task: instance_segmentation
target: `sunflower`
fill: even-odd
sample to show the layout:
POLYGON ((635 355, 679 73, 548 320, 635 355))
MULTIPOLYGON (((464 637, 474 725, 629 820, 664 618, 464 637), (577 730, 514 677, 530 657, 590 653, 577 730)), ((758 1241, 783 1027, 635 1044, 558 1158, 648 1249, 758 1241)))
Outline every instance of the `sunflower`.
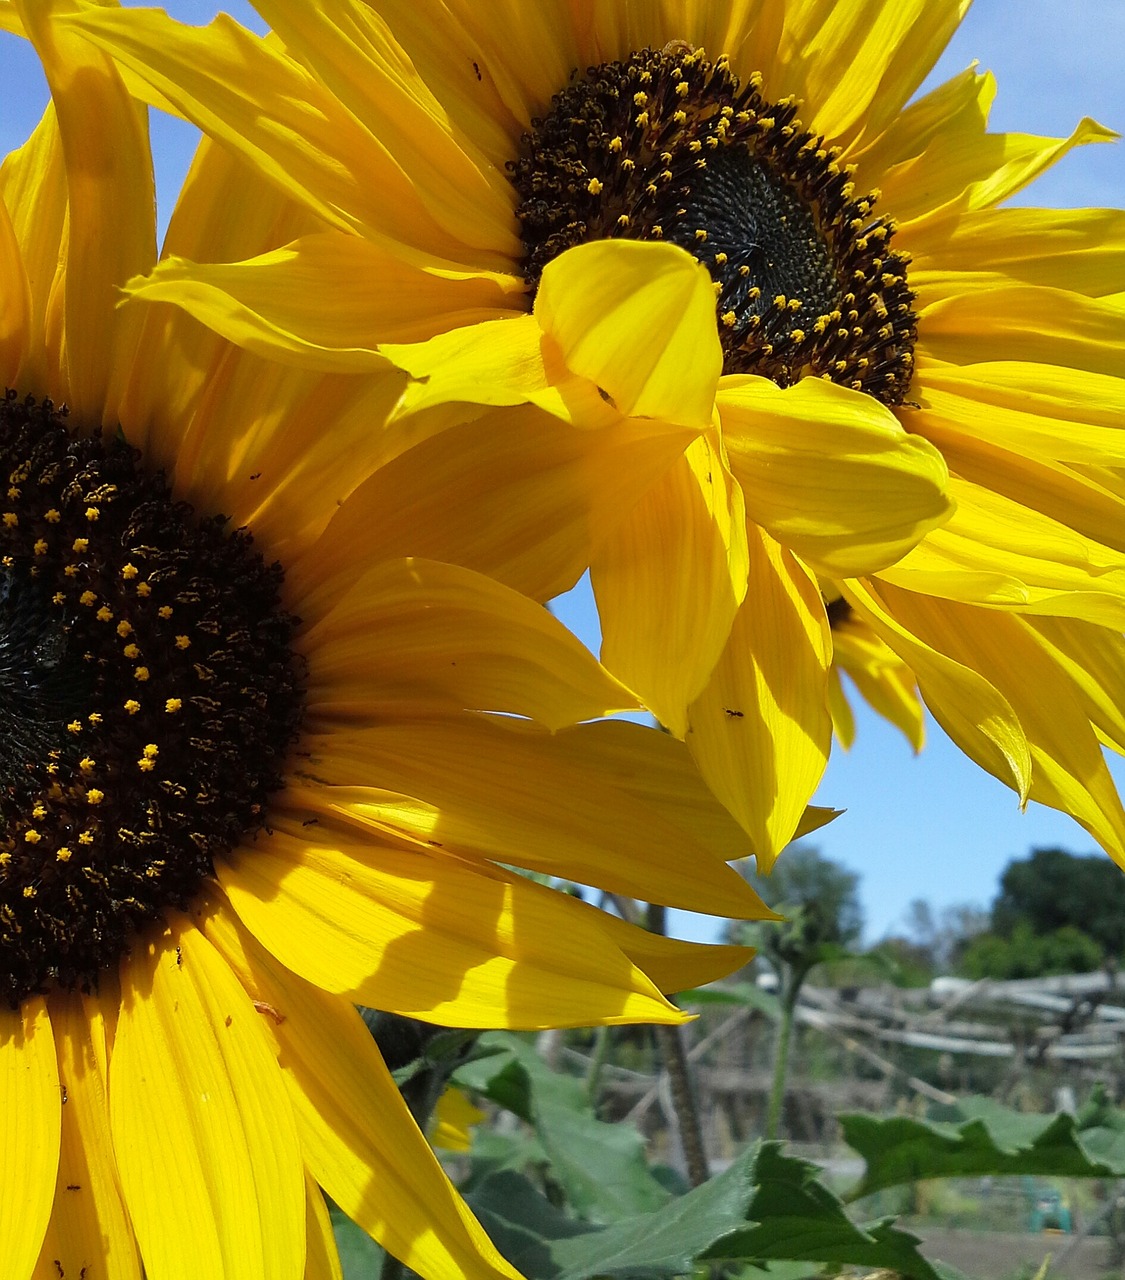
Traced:
MULTIPOLYGON (((145 117, 108 60, 37 2, 19 10, 46 68, 53 101, 34 136, 0 165, 0 474, 0 728, 0 1104, 4 1118, 0 1252, 5 1278, 339 1277, 323 1192, 422 1276, 513 1276, 439 1168, 352 1002, 460 1028, 682 1020, 660 990, 709 980, 745 959, 742 949, 699 947, 649 935, 511 867, 715 913, 765 911, 722 858, 742 853, 738 828, 709 798, 681 745, 641 725, 597 719, 636 702, 541 606, 462 565, 402 555, 417 509, 452 499, 411 489, 411 471, 382 465, 377 425, 402 388, 399 373, 357 378, 281 369, 228 344, 173 308, 119 308, 119 285, 154 261, 153 183, 145 117)), ((256 252, 309 229, 309 215, 207 145, 186 181, 166 243, 203 260, 256 252), (251 201, 245 217, 230 217, 227 183, 251 201)), ((473 458, 453 468, 470 484, 473 458)))
POLYGON ((1121 749, 1124 599, 1121 295, 1125 284, 1125 219, 1119 212, 999 208, 1073 147, 1115 136, 1087 119, 1066 140, 987 132, 994 80, 972 68, 916 100, 911 99, 966 11, 967 0, 751 0, 739 3, 337 0, 315 7, 257 0, 275 35, 262 41, 223 17, 199 31, 157 14, 79 5, 71 22, 126 67, 139 93, 181 112, 330 226, 240 265, 166 261, 136 295, 179 304, 235 342, 316 367, 361 369, 386 356, 418 379, 399 412, 449 400, 541 404, 582 379, 622 412, 707 425, 635 505, 604 526, 591 563, 604 637, 602 658, 689 747, 710 785, 745 828, 765 866, 785 842, 823 770, 832 737, 828 687, 832 648, 826 601, 842 598, 856 619, 914 673, 925 701, 962 750, 1018 792, 1067 811, 1125 863, 1125 816, 1100 748, 1121 749))

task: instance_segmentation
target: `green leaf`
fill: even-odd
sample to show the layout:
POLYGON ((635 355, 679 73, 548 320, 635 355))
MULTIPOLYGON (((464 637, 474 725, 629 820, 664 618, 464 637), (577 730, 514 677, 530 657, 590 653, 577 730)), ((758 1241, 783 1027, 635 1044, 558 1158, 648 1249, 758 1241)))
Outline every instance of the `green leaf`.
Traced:
POLYGON ((662 1280, 690 1273, 699 1260, 764 1264, 745 1274, 745 1280, 803 1280, 816 1274, 820 1263, 850 1263, 892 1270, 916 1280, 955 1280, 953 1273, 942 1275, 917 1253, 915 1237, 893 1227, 887 1219, 861 1228, 850 1222, 840 1201, 818 1181, 815 1165, 782 1156, 774 1143, 746 1152, 720 1175, 658 1209, 597 1228, 565 1216, 524 1177, 508 1172, 490 1175, 468 1199, 501 1252, 531 1280, 585 1280, 590 1276, 662 1280))
POLYGON ((532 1125, 551 1167, 550 1174, 577 1216, 604 1222, 654 1209, 668 1201, 669 1193, 648 1169, 643 1138, 633 1127, 602 1123, 594 1115, 581 1080, 551 1070, 529 1043, 510 1033, 495 1032, 482 1037, 482 1045, 500 1052, 457 1069, 453 1077, 459 1085, 473 1089, 508 1109, 532 1125))
POLYGON ((511 1169, 488 1175, 466 1199, 501 1254, 529 1280, 556 1280, 563 1267, 553 1253, 560 1242, 585 1233, 600 1233, 598 1228, 566 1217, 525 1177, 511 1169))
POLYGON ((653 1176, 647 1165, 644 1138, 633 1126, 607 1124, 550 1098, 540 1099, 537 1093, 533 1107, 536 1132, 550 1160, 551 1174, 565 1193, 568 1202, 577 1215, 588 1220, 606 1222, 658 1208, 669 1200, 669 1194, 653 1176))
POLYGON ((853 1264, 896 1271, 915 1280, 939 1280, 931 1264, 917 1252, 917 1237, 895 1227, 890 1218, 859 1226, 850 1221, 840 1200, 819 1181, 816 1165, 781 1154, 778 1144, 766 1143, 759 1148, 753 1172, 756 1189, 746 1214, 753 1223, 733 1231, 701 1254, 701 1260, 779 1260, 853 1264))
POLYGON ((680 992, 676 997, 676 1002, 686 1008, 720 1005, 754 1008, 776 1021, 780 1016, 780 1002, 776 994, 760 987, 756 983, 743 982, 719 988, 703 988, 680 992))
POLYGON ((379 1280, 386 1253, 362 1229, 353 1222, 336 1205, 330 1205, 330 1216, 345 1280, 379 1280))
POLYGON ((505 1257, 531 1280, 574 1280, 595 1275, 658 1278, 678 1276, 691 1271, 696 1257, 713 1242, 730 1232, 732 1224, 742 1221, 754 1190, 752 1183, 754 1152, 748 1153, 720 1175, 653 1212, 637 1215, 600 1228, 565 1217, 526 1179, 507 1172, 489 1177, 469 1199, 472 1207, 505 1257))
POLYGON ((1125 1121, 1111 1109, 1088 1111, 1080 1121, 1071 1115, 1031 1116, 1006 1109, 987 1098, 970 1098, 957 1103, 952 1122, 924 1122, 900 1116, 884 1118, 852 1113, 839 1117, 845 1141, 866 1160, 865 1173, 848 1198, 853 1200, 885 1187, 932 1178, 993 1175, 1108 1177, 1125 1175, 1125 1121))

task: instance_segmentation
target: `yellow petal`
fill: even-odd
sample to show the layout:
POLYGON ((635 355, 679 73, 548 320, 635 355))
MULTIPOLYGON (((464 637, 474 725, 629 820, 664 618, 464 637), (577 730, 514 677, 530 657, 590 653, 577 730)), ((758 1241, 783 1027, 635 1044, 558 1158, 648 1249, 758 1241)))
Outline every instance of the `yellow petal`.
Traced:
POLYGON ((97 996, 84 999, 76 994, 54 993, 49 1001, 58 1044, 60 1082, 63 1092, 61 1150, 54 1208, 35 1277, 80 1276, 83 1268, 98 1267, 107 1280, 141 1280, 141 1263, 117 1176, 116 1163, 110 1132, 105 1072, 106 1050, 104 1022, 96 1011, 97 996))
POLYGON ((472 1104, 461 1090, 451 1086, 444 1090, 435 1107, 430 1134, 431 1145, 448 1151, 465 1152, 470 1150, 472 1143, 471 1126, 480 1122, 486 1118, 486 1113, 472 1104))
POLYGON ((687 743, 708 785, 748 832, 762 870, 768 871, 779 852, 790 841, 826 766, 831 740, 831 725, 826 705, 826 674, 830 661, 829 629, 816 579, 787 551, 759 530, 749 529, 750 590, 734 624, 727 647, 702 694, 689 709, 687 743))
POLYGON ((380 428, 401 387, 403 377, 397 373, 364 377, 317 376, 268 362, 223 344, 227 357, 208 370, 207 385, 179 426, 179 438, 163 425, 148 452, 160 454, 173 439, 174 449, 165 461, 175 492, 202 508, 223 511, 233 527, 250 526, 256 540, 285 566, 310 548, 360 482, 377 470, 389 444, 380 428))
POLYGON ((274 1039, 309 1171, 335 1202, 359 1225, 426 1280, 521 1280, 500 1256, 448 1180, 410 1114, 365 1024, 351 1004, 293 976, 225 910, 207 914, 202 926, 264 1011, 264 1025, 274 1039))
POLYGON ((17 0, 17 9, 43 63, 57 116, 65 158, 69 205, 65 306, 65 364, 68 383, 66 400, 76 419, 116 427, 107 408, 118 400, 129 378, 138 376, 128 356, 141 316, 128 316, 117 309, 119 287, 127 278, 150 268, 155 259, 155 194, 145 112, 131 97, 108 59, 54 18, 62 5, 17 0))
MULTIPOLYGON (((490 165, 448 115, 405 53, 395 43, 383 16, 358 0, 340 0, 332 6, 295 6, 276 0, 263 0, 260 13, 285 43, 348 112, 365 125, 409 179, 412 192, 442 230, 476 250, 517 257, 521 250, 512 215, 517 197, 502 165, 490 165)), ((379 194, 380 174, 371 173, 372 194, 379 194)))
POLYGON ((967 756, 1002 782, 1016 790, 1022 804, 1027 800, 1031 785, 1032 757, 1026 733, 1007 698, 970 664, 960 663, 915 634, 909 625, 902 623, 870 584, 852 581, 842 584, 845 597, 862 618, 913 671, 926 704, 946 733, 967 756))
POLYGON ((872 108, 875 128, 908 100, 947 43, 967 6, 967 0, 958 4, 943 0, 914 0, 888 5, 879 0, 855 0, 847 4, 792 6, 821 16, 821 23, 815 31, 805 31, 797 54, 803 73, 806 100, 812 105, 810 127, 834 141, 843 141, 861 127, 872 108))
POLYGON ((1125 381, 1116 377, 1077 369, 1012 361, 958 366, 923 362, 913 386, 922 407, 911 412, 911 425, 928 436, 932 424, 971 440, 982 440, 1023 455, 1054 461, 1125 465, 1125 381))
POLYGON ((838 667, 834 664, 829 673, 829 679, 827 693, 829 711, 831 716, 834 736, 844 750, 850 750, 855 741, 855 719, 843 687, 838 667))
POLYGON ((508 713, 531 717, 552 729, 638 706, 636 701, 547 610, 518 593, 470 570, 414 558, 388 561, 363 576, 343 599, 298 642, 309 658, 308 709, 314 723, 326 715, 352 721, 381 719, 398 704, 508 713))
POLYGON ((1078 692, 1061 666, 1053 660, 1030 625, 1021 618, 920 596, 886 586, 879 591, 884 603, 916 636, 965 665, 971 664, 1009 702, 1027 736, 1033 764, 1030 797, 1071 815, 1104 846, 1114 860, 1125 867, 1125 813, 1078 692))
POLYGON ((997 87, 991 73, 978 74, 973 65, 922 96, 891 120, 882 134, 868 141, 856 160, 856 190, 863 191, 881 190, 883 207, 894 210, 896 219, 906 224, 901 233, 908 236, 910 223, 955 199, 962 186, 952 170, 984 132, 997 87), (938 162, 927 172, 926 165, 932 156, 938 162), (921 175, 931 179, 920 183, 921 175))
POLYGON ((362 822, 388 827, 380 796, 364 794, 373 779, 380 788, 422 802, 427 808, 401 818, 409 838, 668 905, 725 915, 760 915, 761 902, 726 864, 728 853, 714 854, 688 831, 674 805, 649 805, 556 747, 553 735, 531 728, 517 733, 508 718, 425 719, 409 714, 367 729, 338 728, 322 735, 306 734, 307 773, 321 792, 302 791, 301 803, 330 808, 362 822))
MULTIPOLYGON (((693 851, 689 860, 699 857, 694 848, 701 846, 720 861, 734 861, 753 854, 747 835, 704 784, 685 744, 666 733, 655 732, 648 726, 623 720, 606 720, 577 725, 540 739, 536 751, 585 771, 590 775, 621 791, 651 814, 677 826, 693 851)), ((508 722, 504 727, 514 731, 515 726, 508 722)))
POLYGON ((287 565, 287 583, 299 613, 311 622, 353 585, 358 568, 382 559, 411 555, 457 563, 484 573, 542 602, 572 587, 591 559, 600 538, 683 451, 688 434, 621 420, 597 432, 578 431, 528 407, 489 415, 431 437, 378 469, 347 500, 307 555, 287 565))
POLYGON ((318 370, 361 373, 385 367, 379 344, 424 341, 440 330, 501 318, 524 311, 524 284, 514 276, 404 260, 375 241, 337 231, 309 235, 245 262, 211 264, 167 258, 147 277, 130 280, 126 293, 136 300, 173 303, 222 336, 262 356, 318 370))
MULTIPOLYGON (((1074 531, 1092 543, 1125 554, 1125 506, 1119 497, 1065 463, 1035 457, 1009 447, 1001 447, 956 428, 952 429, 937 415, 928 413, 916 428, 940 448, 950 468, 959 478, 1007 499, 1018 506, 1036 512, 1074 531)), ((976 416, 983 416, 980 406, 975 407, 976 416)), ((1029 529, 1029 543, 1034 535, 1029 529)))
POLYGON ((700 693, 727 641, 733 620, 746 593, 748 565, 742 494, 713 440, 701 437, 690 444, 681 460, 664 474, 604 540, 590 569, 602 630, 602 661, 628 684, 671 732, 683 737, 688 704, 700 693))
POLYGON ((210 943, 188 923, 175 920, 169 933, 147 944, 138 943, 122 966, 122 1005, 114 1043, 110 1081, 110 1119, 121 1179, 148 1276, 153 1280, 292 1280, 300 1276, 305 1250, 305 1210, 301 1155, 294 1118, 272 1050, 250 998, 210 943))
POLYGON ((759 377, 724 378, 717 400, 731 467, 744 492, 748 518, 766 529, 772 537, 826 574, 867 572, 893 562, 949 517, 951 506, 945 492, 948 472, 939 452, 925 440, 907 433, 890 411, 870 397, 812 377, 784 390, 759 377))
MULTIPOLYGON (((708 984, 729 975, 750 962, 755 953, 752 948, 734 945, 700 944, 662 936, 614 917, 606 917, 609 923, 603 926, 625 954, 647 973, 663 992, 677 992, 708 984)), ((768 910, 762 919, 781 919, 768 910)))
POLYGON ((33 995, 18 1010, 0 1006, 0 1114, 4 1115, 0 1132, 0 1186, 6 1190, 0 1197, 0 1253, 6 1274, 18 1280, 30 1275, 48 1224, 55 1188, 60 1149, 60 1086, 52 1026, 44 998, 33 995))
POLYGON ((708 271, 685 251, 674 245, 624 240, 602 240, 578 245, 551 261, 544 270, 533 312, 544 332, 556 343, 569 369, 603 389, 621 413, 703 428, 711 424, 716 386, 723 364, 717 332, 714 289, 708 271))
POLYGON ((354 838, 339 824, 303 827, 281 815, 270 836, 232 854, 216 871, 232 905, 257 939, 290 968, 317 985, 379 1009, 453 1026, 526 1028, 680 1020, 647 979, 565 896, 524 879, 418 851, 405 853, 385 843, 354 838))

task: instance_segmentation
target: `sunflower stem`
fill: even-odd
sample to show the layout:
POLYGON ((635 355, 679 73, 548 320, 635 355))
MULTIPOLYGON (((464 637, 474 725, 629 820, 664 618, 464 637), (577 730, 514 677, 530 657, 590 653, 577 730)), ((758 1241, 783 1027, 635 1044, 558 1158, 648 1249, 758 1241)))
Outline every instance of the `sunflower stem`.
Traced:
POLYGON ((800 986, 800 980, 793 980, 791 975, 787 975, 790 979, 783 993, 775 1047, 773 1075, 764 1130, 765 1140, 772 1140, 777 1138, 784 1099, 792 1029, 800 986))
POLYGON ((699 1115, 692 1087, 689 1067, 680 1028, 676 1026, 658 1025, 655 1029, 657 1041, 669 1080, 675 1119, 689 1180, 693 1186, 702 1185, 710 1177, 699 1115))

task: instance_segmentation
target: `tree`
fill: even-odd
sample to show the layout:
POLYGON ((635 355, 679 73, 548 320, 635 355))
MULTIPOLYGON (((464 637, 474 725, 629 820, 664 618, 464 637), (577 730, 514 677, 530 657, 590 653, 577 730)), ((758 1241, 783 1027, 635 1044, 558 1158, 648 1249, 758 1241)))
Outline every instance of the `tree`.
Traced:
POLYGON ((1011 861, 1001 876, 1001 890, 992 907, 991 930, 1002 937, 1011 937, 1020 921, 1026 922, 1033 934, 1045 935, 1070 925, 1096 940, 1104 953, 1116 957, 1125 952, 1125 874, 1104 855, 1077 856, 1059 848, 1035 848, 1028 859, 1011 861))
POLYGON ((961 973, 970 978, 1019 979, 1067 973, 1087 972, 1097 968, 1104 957, 1101 946, 1088 935, 1070 924, 1042 936, 1034 933, 1026 920, 1020 920, 1008 938, 992 932, 981 935, 970 944, 961 960, 961 973))

